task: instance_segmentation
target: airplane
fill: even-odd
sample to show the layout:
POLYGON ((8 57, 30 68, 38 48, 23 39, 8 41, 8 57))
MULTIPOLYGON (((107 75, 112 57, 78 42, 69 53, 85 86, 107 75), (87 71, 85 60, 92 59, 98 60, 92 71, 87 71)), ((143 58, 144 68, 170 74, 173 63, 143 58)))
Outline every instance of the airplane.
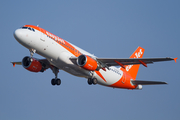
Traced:
POLYGON ((147 64, 151 64, 155 62, 165 61, 169 61, 173 60, 176 62, 177 58, 172 58, 168 57, 164 58, 142 58, 144 53, 145 48, 138 47, 130 57, 131 58, 100 58, 84 50, 61 38, 53 34, 38 26, 30 25, 24 25, 23 27, 19 28, 14 31, 14 36, 17 41, 23 46, 30 50, 30 56, 24 57, 21 62, 11 62, 15 68, 15 64, 22 65, 26 69, 32 72, 43 72, 50 68, 56 77, 51 80, 51 84, 59 86, 61 84, 61 80, 57 77, 59 70, 63 70, 75 76, 82 77, 86 78, 89 85, 95 85, 97 84, 109 87, 115 88, 130 89, 130 90, 137 89, 142 89, 142 85, 168 84, 166 82, 156 81, 148 81, 136 80, 136 78, 140 65, 147 67, 147 64), (38 59, 33 57, 34 53, 36 53, 44 57, 46 59, 38 59))

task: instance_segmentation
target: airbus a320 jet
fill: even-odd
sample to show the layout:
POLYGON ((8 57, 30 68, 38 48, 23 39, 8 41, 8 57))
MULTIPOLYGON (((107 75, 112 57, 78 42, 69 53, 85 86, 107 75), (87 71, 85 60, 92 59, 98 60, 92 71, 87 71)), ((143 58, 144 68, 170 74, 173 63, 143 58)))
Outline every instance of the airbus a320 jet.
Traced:
POLYGON ((173 60, 176 62, 177 58, 168 58, 170 57, 162 58, 142 58, 144 53, 144 49, 142 47, 138 47, 135 51, 130 57, 125 59, 123 58, 100 58, 93 55, 65 40, 37 26, 31 25, 24 25, 24 26, 14 31, 14 36, 17 41, 26 48, 30 51, 30 55, 23 58, 21 62, 12 62, 13 66, 18 65, 22 65, 26 69, 32 72, 43 72, 47 69, 50 68, 55 75, 55 79, 54 77, 51 81, 52 86, 61 84, 61 80, 57 77, 59 70, 63 70, 75 76, 82 77, 86 78, 89 85, 95 84, 99 84, 105 86, 116 88, 133 89, 142 89, 142 85, 166 84, 166 82, 154 81, 146 81, 136 80, 136 76, 140 65, 147 67, 147 65, 156 62, 165 61, 169 61, 173 60), (44 57, 46 59, 38 59, 33 57, 34 52, 44 57))

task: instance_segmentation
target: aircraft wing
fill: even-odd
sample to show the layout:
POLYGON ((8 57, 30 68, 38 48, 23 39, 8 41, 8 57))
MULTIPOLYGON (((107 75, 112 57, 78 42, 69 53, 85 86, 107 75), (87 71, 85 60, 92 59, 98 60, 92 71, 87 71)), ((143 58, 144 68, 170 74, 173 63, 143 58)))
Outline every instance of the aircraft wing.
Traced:
MULTIPOLYGON (((42 65, 44 68, 45 69, 51 68, 52 66, 47 59, 37 59, 42 65)), ((10 62, 14 65, 12 66, 15 67, 15 65, 22 65, 22 62, 10 62)))
MULTIPOLYGON (((146 67, 148 66, 145 64, 151 64, 155 62, 169 61, 174 60, 176 63, 177 58, 171 58, 167 57, 165 58, 121 58, 123 59, 119 58, 121 59, 117 58, 96 58, 96 59, 101 65, 105 67, 116 66, 120 66, 124 68, 125 68, 124 65, 130 65, 141 64, 145 66, 146 67)), ((73 63, 77 65, 77 57, 73 57, 69 59, 73 62, 73 63)))
POLYGON ((121 65, 119 66, 127 65, 142 64, 147 67, 146 63, 147 64, 150 64, 151 62, 151 64, 155 62, 168 61, 174 60, 176 63, 176 59, 178 58, 172 58, 166 57, 168 58, 130 58, 122 59, 118 59, 114 58, 116 59, 104 58, 97 58, 97 61, 99 61, 107 65, 108 66, 116 66, 121 65))
POLYGON ((18 65, 22 65, 22 62, 11 62, 15 68, 16 63, 18 65))

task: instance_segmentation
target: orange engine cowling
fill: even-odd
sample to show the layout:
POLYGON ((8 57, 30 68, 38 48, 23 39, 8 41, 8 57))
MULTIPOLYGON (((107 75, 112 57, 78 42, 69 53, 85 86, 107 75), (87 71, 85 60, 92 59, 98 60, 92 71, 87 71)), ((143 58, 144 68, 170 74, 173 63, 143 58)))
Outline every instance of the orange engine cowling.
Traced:
POLYGON ((97 69, 98 65, 97 61, 90 57, 86 55, 80 55, 77 60, 77 64, 81 67, 87 70, 93 71, 97 69))
POLYGON ((28 70, 32 72, 42 72, 42 66, 40 62, 34 58, 29 58, 31 57, 27 56, 23 58, 22 63, 23 67, 28 70))

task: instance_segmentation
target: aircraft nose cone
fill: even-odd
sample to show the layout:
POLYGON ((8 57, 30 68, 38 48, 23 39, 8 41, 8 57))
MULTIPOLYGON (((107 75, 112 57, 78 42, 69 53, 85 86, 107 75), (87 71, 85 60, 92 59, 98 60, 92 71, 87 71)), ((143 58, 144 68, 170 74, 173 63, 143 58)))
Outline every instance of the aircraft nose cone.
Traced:
POLYGON ((14 31, 14 36, 17 41, 19 41, 21 39, 22 35, 22 33, 20 29, 18 29, 14 31))

